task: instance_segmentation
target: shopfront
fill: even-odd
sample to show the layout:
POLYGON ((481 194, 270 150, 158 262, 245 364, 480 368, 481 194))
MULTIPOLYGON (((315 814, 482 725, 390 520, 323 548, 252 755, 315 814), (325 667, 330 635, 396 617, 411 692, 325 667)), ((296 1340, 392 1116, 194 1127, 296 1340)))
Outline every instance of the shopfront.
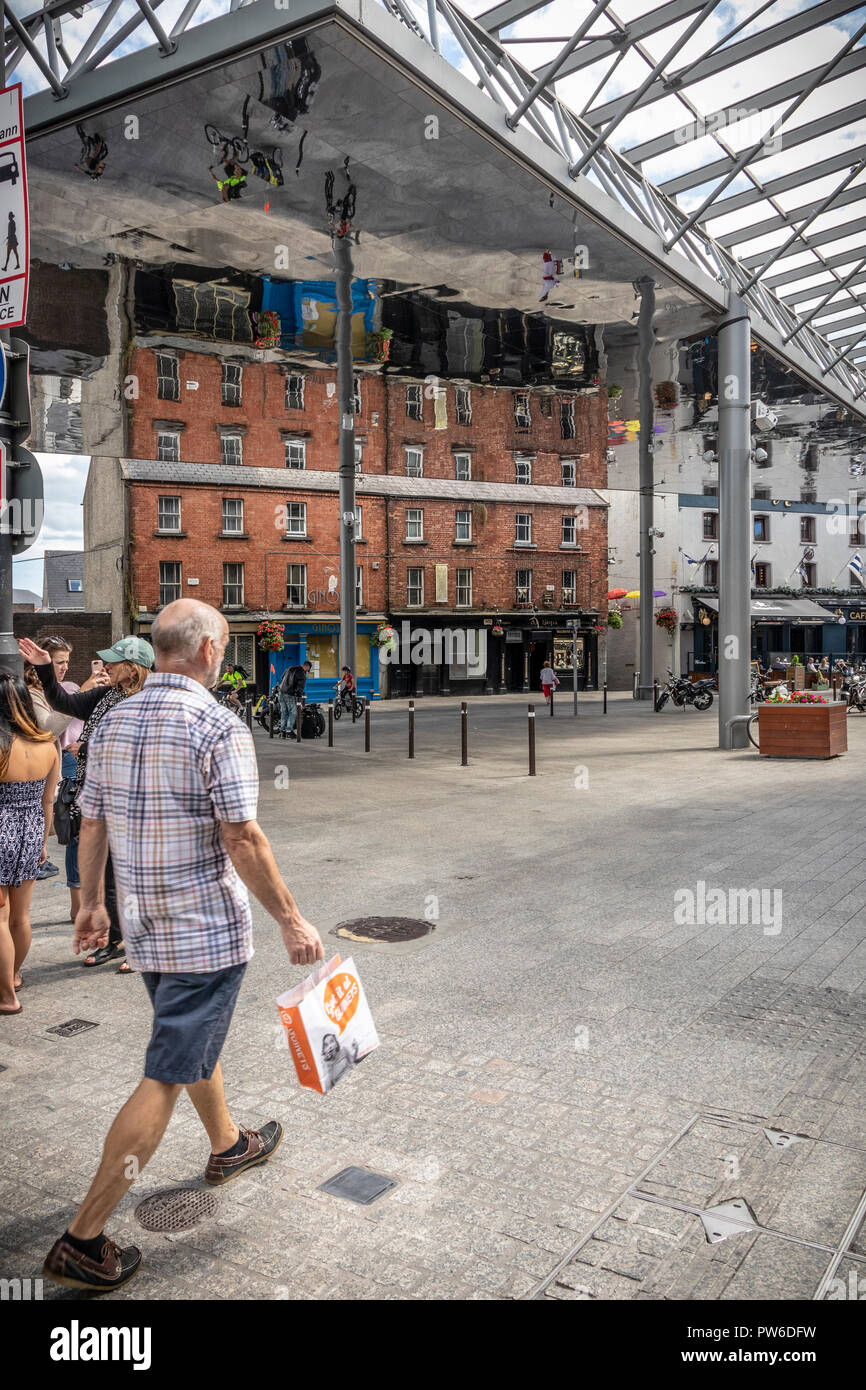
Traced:
MULTIPOLYGON (((284 646, 280 652, 262 652, 256 642, 256 684, 258 690, 273 689, 280 681, 287 668, 310 660, 313 666, 306 683, 307 700, 324 703, 333 697, 340 674, 339 634, 340 622, 336 619, 318 621, 307 619, 277 619, 284 628, 284 646)), ((380 690, 379 648, 371 643, 377 628, 376 622, 360 622, 357 627, 355 676, 359 695, 363 698, 378 699, 380 690)))
MULTIPOLYGON (((776 659, 798 655, 804 663, 811 657, 842 655, 845 650, 845 629, 838 621, 839 608, 830 608, 830 600, 824 605, 808 599, 792 599, 768 597, 751 599, 751 659, 758 662, 765 671, 776 659)), ((694 670, 701 672, 715 672, 718 664, 718 599, 704 597, 693 599, 695 632, 694 643, 694 670)), ((866 627, 866 609, 863 609, 863 626, 866 627)), ((866 645, 866 634, 861 638, 866 645)))

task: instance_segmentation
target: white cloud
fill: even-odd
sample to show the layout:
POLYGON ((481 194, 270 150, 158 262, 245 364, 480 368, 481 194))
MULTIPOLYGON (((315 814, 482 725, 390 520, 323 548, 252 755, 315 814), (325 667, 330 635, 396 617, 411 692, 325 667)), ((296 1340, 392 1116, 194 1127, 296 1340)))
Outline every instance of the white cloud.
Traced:
POLYGON ((53 454, 36 454, 43 473, 45 506, 42 530, 34 545, 13 560, 13 586, 19 589, 28 589, 41 594, 43 586, 43 558, 45 550, 83 550, 83 523, 82 504, 90 457, 53 454))

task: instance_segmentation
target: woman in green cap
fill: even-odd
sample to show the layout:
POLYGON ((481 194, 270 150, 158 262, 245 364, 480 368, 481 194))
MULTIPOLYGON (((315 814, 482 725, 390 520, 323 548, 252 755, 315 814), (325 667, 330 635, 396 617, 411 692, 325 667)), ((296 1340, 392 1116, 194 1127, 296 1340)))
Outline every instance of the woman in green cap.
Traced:
MULTIPOLYGON (((101 720, 116 704, 141 690, 154 664, 154 650, 148 642, 138 636, 120 637, 112 647, 97 653, 107 669, 110 685, 72 694, 62 689, 55 677, 50 653, 28 639, 19 639, 18 644, 22 657, 36 669, 47 702, 52 709, 84 721, 80 741, 71 811, 73 820, 79 820, 78 799, 85 780, 88 742, 101 720)), ((105 875, 105 905, 110 917, 111 925, 108 944, 86 958, 83 965, 93 968, 125 955, 110 852, 105 875)), ((131 973, 124 961, 119 967, 119 973, 131 973)))

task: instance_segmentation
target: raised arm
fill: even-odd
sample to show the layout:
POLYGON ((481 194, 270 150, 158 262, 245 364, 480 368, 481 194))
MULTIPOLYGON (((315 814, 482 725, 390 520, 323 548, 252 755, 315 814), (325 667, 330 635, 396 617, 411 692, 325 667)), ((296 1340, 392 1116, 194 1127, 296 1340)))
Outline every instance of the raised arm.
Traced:
POLYGON ((106 693, 106 687, 99 687, 86 692, 69 693, 63 690, 56 680, 50 654, 26 638, 18 639, 19 649, 23 658, 34 666, 41 683, 47 701, 51 708, 69 716, 86 721, 106 693))

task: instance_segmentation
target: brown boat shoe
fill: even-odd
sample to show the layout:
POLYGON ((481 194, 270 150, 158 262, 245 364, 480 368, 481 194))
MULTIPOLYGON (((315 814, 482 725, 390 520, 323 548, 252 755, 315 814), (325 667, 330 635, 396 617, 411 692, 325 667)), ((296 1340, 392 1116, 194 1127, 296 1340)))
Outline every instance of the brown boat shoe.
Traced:
POLYGON ((247 1169, 267 1161, 279 1145, 283 1137, 283 1128, 276 1120, 268 1121, 260 1130, 248 1130, 239 1126, 241 1136, 246 1136, 248 1142, 246 1150, 237 1156, 225 1157, 211 1154, 205 1172, 205 1182, 210 1185, 221 1185, 239 1175, 247 1169))
POLYGON ((56 1283, 75 1288, 84 1289, 94 1292, 106 1291, 117 1288, 129 1281, 138 1270, 141 1260, 141 1251, 133 1245, 122 1248, 106 1237, 103 1241, 99 1260, 86 1255, 69 1243, 64 1233, 55 1243, 44 1262, 42 1274, 56 1283))

